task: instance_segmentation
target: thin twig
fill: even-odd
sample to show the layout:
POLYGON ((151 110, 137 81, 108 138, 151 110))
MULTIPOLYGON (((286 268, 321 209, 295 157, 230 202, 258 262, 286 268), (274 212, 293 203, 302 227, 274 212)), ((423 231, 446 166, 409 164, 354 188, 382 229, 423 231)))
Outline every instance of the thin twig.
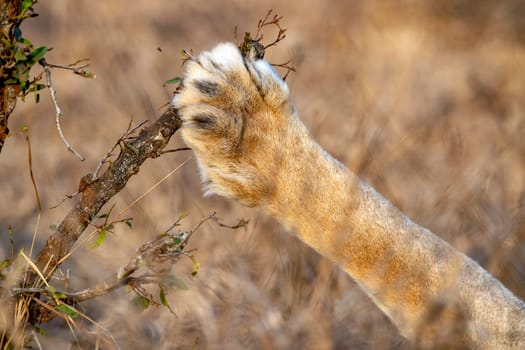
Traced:
POLYGON ((31 333, 32 333, 32 337, 36 344, 39 350, 43 350, 42 346, 38 338, 38 336, 36 332, 34 331, 36 330, 32 330, 31 333))
POLYGON ((40 213, 42 209, 40 197, 39 194, 34 175, 33 171, 32 162, 32 154, 31 145, 30 141, 29 136, 26 136, 26 141, 28 149, 28 163, 30 174, 30 176, 35 194, 37 204, 37 208, 40 213))
POLYGON ((296 72, 296 70, 293 66, 289 65, 292 60, 290 58, 289 60, 283 63, 279 64, 273 64, 272 62, 272 66, 282 68, 287 70, 286 74, 283 77, 283 81, 286 81, 286 79, 290 72, 296 72))
POLYGON ((272 12, 271 8, 267 13, 265 17, 258 22, 256 35, 255 36, 255 41, 262 41, 263 37, 262 31, 265 26, 275 25, 278 29, 278 32, 274 41, 264 46, 265 50, 270 47, 275 45, 286 37, 286 33, 287 29, 282 27, 281 26, 280 22, 284 17, 277 14, 274 15, 271 20, 269 19, 272 12))
POLYGON ((178 218, 165 232, 166 234, 168 233, 175 228, 175 227, 180 226, 180 221, 181 223, 182 219, 186 218, 188 216, 185 214, 181 214, 178 218))
MULTIPOLYGON (((286 38, 286 33, 287 29, 281 26, 281 20, 284 18, 275 13, 271 18, 272 12, 270 9, 264 17, 258 21, 256 34, 253 38, 250 32, 246 32, 242 43, 238 46, 244 56, 250 60, 263 59, 265 55, 266 50, 271 47, 276 45, 281 41, 286 38), (263 36, 264 27, 273 26, 277 27, 278 31, 273 42, 265 45, 262 42, 264 35, 263 36)), ((271 63, 272 66, 282 68, 287 70, 283 78, 285 80, 291 71, 296 72, 295 68, 289 64, 291 60, 285 62, 280 64, 275 64, 271 63)), ((237 30, 235 27, 235 38, 237 34, 237 30)))
POLYGON ((250 220, 240 219, 238 223, 234 225, 228 225, 220 222, 218 218, 216 216, 216 212, 212 213, 210 217, 218 226, 232 229, 236 229, 247 226, 250 220))
MULTIPOLYGON (((183 246, 189 237, 187 232, 181 232, 183 233, 162 235, 149 242, 145 243, 141 247, 137 249, 137 254, 129 260, 127 264, 118 269, 117 273, 97 286, 73 293, 63 293, 68 297, 73 299, 77 302, 84 301, 99 296, 104 295, 122 286, 133 284, 138 285, 145 282, 150 283, 158 282, 158 280, 154 281, 150 279, 137 277, 131 277, 131 275, 143 266, 150 266, 151 262, 161 259, 177 260, 179 256, 183 255, 183 246)), ((150 278, 153 275, 143 275, 150 278)))
POLYGON ((44 69, 46 74, 46 86, 49 88, 51 96, 55 109, 55 120, 57 129, 59 133, 60 137, 65 145, 66 145, 67 149, 80 159, 82 162, 86 159, 74 149, 65 137, 60 124, 60 119, 63 115, 62 111, 57 101, 56 92, 52 83, 50 66, 43 58, 40 63, 44 69))
POLYGON ((54 209, 58 207, 62 204, 68 199, 74 198, 75 196, 79 194, 79 192, 77 191, 72 194, 68 195, 67 193, 62 200, 55 205, 50 207, 49 209, 54 209))
POLYGON ((131 127, 133 120, 132 118, 129 123, 126 131, 109 150, 106 154, 101 160, 97 166, 93 174, 92 175, 92 180, 96 180, 98 178, 98 174, 103 165, 106 164, 108 159, 113 156, 113 152, 119 144, 129 137, 132 134, 138 129, 144 125, 147 121, 148 120, 142 120, 139 124, 132 128, 131 127))
POLYGON ((41 217, 42 209, 40 197, 33 170, 32 155, 32 151, 29 136, 26 135, 26 140, 28 148, 28 163, 30 174, 30 176, 34 191, 37 204, 38 213, 33 233, 31 244, 29 251, 29 255, 32 255, 35 243, 39 225, 41 217))
POLYGON ((44 62, 45 65, 51 68, 57 68, 62 69, 69 70, 78 75, 89 78, 95 78, 97 77, 90 72, 89 72, 84 69, 88 67, 90 63, 85 63, 81 65, 77 65, 82 62, 86 62, 89 61, 89 58, 86 58, 78 60, 75 62, 67 65, 53 64, 49 63, 45 61, 44 62))
MULTIPOLYGON (((75 292, 59 292, 70 299, 69 304, 74 302, 78 303, 96 297, 106 294, 122 286, 133 284, 135 288, 145 283, 156 283, 160 281, 158 274, 147 273, 137 277, 130 276, 143 266, 147 266, 150 271, 153 267, 152 263, 156 261, 161 262, 168 260, 175 261, 182 255, 190 256, 183 250, 192 234, 196 232, 201 226, 205 222, 212 219, 216 222, 215 212, 203 218, 189 231, 185 231, 177 233, 169 233, 171 227, 162 234, 139 247, 135 256, 129 260, 127 264, 119 268, 113 276, 94 287, 75 292)), ((29 294, 40 294, 47 295, 50 299, 54 298, 49 289, 49 284, 44 287, 16 287, 11 289, 11 293, 15 295, 24 293, 29 294)), ((44 281, 43 276, 34 264, 30 263, 31 266, 44 281)))

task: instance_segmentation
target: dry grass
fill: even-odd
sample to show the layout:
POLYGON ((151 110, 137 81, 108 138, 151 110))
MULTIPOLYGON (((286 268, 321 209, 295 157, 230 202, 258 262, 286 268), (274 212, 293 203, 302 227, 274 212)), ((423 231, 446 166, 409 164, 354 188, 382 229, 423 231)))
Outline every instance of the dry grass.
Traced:
MULTIPOLYGON (((288 37, 268 54, 269 61, 280 63, 292 56, 297 71, 287 79, 301 115, 319 142, 419 223, 423 224, 481 263, 519 296, 525 298, 525 78, 525 46, 522 38, 525 8, 519 0, 502 2, 449 0, 440 2, 380 1, 331 2, 308 0, 299 5, 277 1, 135 1, 131 2, 80 1, 40 3, 35 7, 41 16, 26 23, 23 33, 35 43, 55 47, 47 56, 50 63, 69 63, 89 56, 96 80, 83 79, 68 72, 54 71, 54 82, 64 112, 63 127, 67 138, 88 159, 83 164, 65 150, 54 127, 54 110, 45 90, 40 104, 20 103, 10 122, 11 134, 1 155, 0 257, 9 256, 8 224, 13 226, 17 249, 29 244, 35 226, 37 211, 27 163, 25 135, 18 131, 21 125, 28 125, 33 151, 33 168, 44 208, 38 230, 37 249, 69 209, 72 201, 50 210, 65 194, 75 192, 80 177, 94 170, 101 157, 126 128, 131 117, 137 121, 159 115, 159 108, 172 96, 169 88, 162 87, 162 82, 181 73, 180 50, 186 48, 198 52, 220 41, 233 40, 233 29, 236 24, 241 32, 254 29, 258 19, 270 8, 285 16, 288 37)), ((202 199, 196 166, 191 161, 124 214, 135 218, 132 232, 123 225, 99 249, 78 248, 66 264, 72 271, 72 284, 79 289, 103 279, 124 263, 139 245, 168 227, 182 212, 190 214, 182 223, 188 228, 213 210, 232 224, 242 217, 252 220, 246 231, 233 231, 208 224, 190 242, 202 267, 197 278, 191 278, 192 263, 182 262, 175 267, 188 288, 167 295, 177 317, 164 308, 153 308, 139 313, 129 305, 130 295, 123 290, 85 304, 84 311, 107 328, 122 349, 158 348, 163 349, 240 349, 341 348, 386 349, 403 347, 403 341, 394 328, 348 277, 256 211, 216 197, 202 199)), ((192 154, 179 152, 148 162, 114 202, 119 211, 192 154)), ((38 337, 44 348, 66 348, 73 340, 69 329, 58 319, 44 326, 49 335, 38 337)), ((93 348, 97 341, 106 349, 115 347, 107 336, 79 332, 75 348, 93 348)), ((176 138, 171 145, 176 148, 182 143, 176 138)), ((95 330, 86 322, 84 331, 95 330)))

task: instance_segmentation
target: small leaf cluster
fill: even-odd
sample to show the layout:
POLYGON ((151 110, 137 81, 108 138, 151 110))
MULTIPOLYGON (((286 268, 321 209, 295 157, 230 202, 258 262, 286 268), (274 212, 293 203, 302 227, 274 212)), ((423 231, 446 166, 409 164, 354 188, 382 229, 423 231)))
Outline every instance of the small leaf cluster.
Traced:
POLYGON ((49 51, 49 47, 43 46, 35 47, 32 42, 23 36, 20 27, 22 21, 28 18, 36 16, 33 9, 34 0, 23 0, 21 6, 20 15, 12 19, 10 38, 2 37, 2 43, 3 49, 0 56, 0 80, 6 85, 16 86, 22 98, 31 92, 35 92, 35 98, 39 101, 39 96, 37 92, 46 86, 37 82, 41 79, 41 75, 32 78, 30 75, 31 68, 37 63, 44 58, 45 54, 49 51))
POLYGON ((95 241, 88 247, 91 249, 95 249, 99 247, 103 244, 106 239, 107 233, 113 233, 114 228, 114 224, 124 222, 131 230, 132 226, 132 218, 127 218, 110 222, 109 223, 109 219, 113 206, 109 212, 96 217, 100 219, 104 219, 104 223, 100 225, 96 225, 98 235, 95 241))
POLYGON ((72 318, 77 318, 79 315, 78 311, 73 307, 69 305, 62 301, 67 299, 67 296, 61 292, 57 290, 54 286, 48 285, 46 288, 47 292, 51 294, 55 301, 56 305, 55 304, 55 309, 61 313, 72 318))

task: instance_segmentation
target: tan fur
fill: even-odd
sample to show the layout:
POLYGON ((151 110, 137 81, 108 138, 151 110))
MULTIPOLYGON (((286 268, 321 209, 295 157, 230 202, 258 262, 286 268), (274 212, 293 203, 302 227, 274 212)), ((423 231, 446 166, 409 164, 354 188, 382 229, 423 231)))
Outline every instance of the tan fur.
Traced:
POLYGON ((328 154, 313 140, 297 115, 286 85, 265 61, 248 61, 233 44, 221 44, 211 51, 204 52, 186 64, 183 90, 173 100, 184 122, 182 133, 185 141, 195 151, 207 191, 238 200, 247 205, 260 207, 296 232, 299 238, 345 270, 390 318, 403 335, 420 347, 438 346, 447 335, 460 347, 496 349, 525 347, 525 305, 475 262, 426 229, 414 223, 393 205, 328 154))

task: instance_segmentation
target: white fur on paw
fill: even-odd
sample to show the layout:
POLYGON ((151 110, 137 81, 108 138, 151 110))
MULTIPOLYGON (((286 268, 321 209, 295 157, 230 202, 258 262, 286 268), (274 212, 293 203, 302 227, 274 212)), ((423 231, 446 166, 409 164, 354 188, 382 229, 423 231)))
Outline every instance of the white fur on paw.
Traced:
POLYGON ((205 69, 212 71, 217 69, 216 65, 218 65, 222 70, 226 71, 245 70, 243 58, 239 49, 232 43, 220 43, 210 51, 205 51, 199 55, 198 59, 205 69))
POLYGON ((282 79, 271 64, 265 60, 261 59, 253 62, 254 67, 259 73, 262 79, 263 87, 267 89, 275 88, 275 82, 281 90, 284 95, 289 95, 289 90, 287 85, 282 79), (270 81, 272 84, 272 86, 269 85, 270 81))
POLYGON ((265 95, 264 98, 269 104, 278 105, 288 100, 290 96, 289 90, 287 84, 282 79, 270 63, 261 59, 252 63, 253 68, 257 71, 259 78, 259 83, 262 91, 265 95))
POLYGON ((275 70, 267 61, 263 60, 249 61, 244 58, 238 48, 232 43, 221 43, 211 50, 203 52, 193 60, 189 61, 186 65, 184 84, 187 91, 183 91, 175 96, 172 102, 175 108, 179 109, 195 101, 195 95, 190 91, 194 89, 194 85, 203 82, 215 84, 222 86, 228 83, 228 74, 235 73, 239 81, 242 81, 246 87, 255 84, 264 99, 270 104, 279 105, 289 99, 289 91, 288 87, 275 70))

